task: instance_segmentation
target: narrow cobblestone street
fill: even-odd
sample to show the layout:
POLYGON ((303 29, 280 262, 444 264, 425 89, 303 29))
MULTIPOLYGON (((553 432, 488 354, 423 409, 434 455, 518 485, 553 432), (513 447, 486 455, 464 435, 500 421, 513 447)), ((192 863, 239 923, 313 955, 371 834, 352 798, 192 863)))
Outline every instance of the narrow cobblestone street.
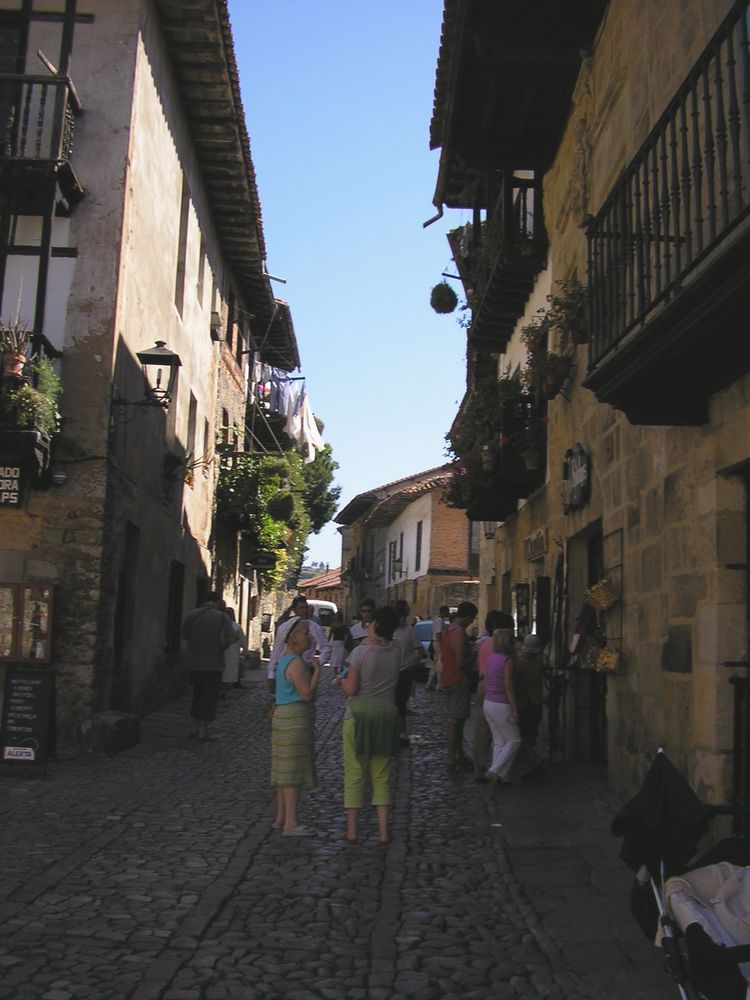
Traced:
POLYGON ((319 831, 314 838, 295 840, 272 831, 273 793, 268 784, 269 732, 261 671, 255 671, 221 703, 217 743, 200 745, 188 740, 187 702, 180 702, 145 719, 141 745, 112 759, 91 758, 49 765, 47 780, 25 778, 19 769, 0 780, 0 813, 3 868, 0 889, 0 995, 5 1000, 71 1000, 79 998, 145 1000, 251 1000, 256 997, 397 1000, 479 1000, 510 997, 655 999, 671 992, 653 948, 628 929, 627 884, 614 839, 587 848, 587 823, 607 828, 607 794, 548 770, 544 780, 500 791, 473 782, 469 773, 448 777, 443 766, 444 730, 441 696, 418 688, 410 723, 414 744, 402 752, 396 769, 392 843, 378 846, 374 814, 363 810, 360 845, 343 845, 340 730, 344 699, 325 682, 321 685, 317 714, 318 789, 303 800, 299 815, 319 831), (583 820, 571 791, 592 796, 583 820), (572 808, 567 817, 559 807, 560 789, 572 808), (589 854, 602 859, 592 877, 589 854))

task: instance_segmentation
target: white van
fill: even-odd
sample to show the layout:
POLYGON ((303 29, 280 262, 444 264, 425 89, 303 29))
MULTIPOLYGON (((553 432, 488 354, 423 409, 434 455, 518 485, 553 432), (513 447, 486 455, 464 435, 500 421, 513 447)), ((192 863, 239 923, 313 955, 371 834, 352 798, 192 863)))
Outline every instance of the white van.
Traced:
POLYGON ((338 611, 338 607, 334 602, 308 598, 307 602, 312 614, 321 625, 326 628, 330 626, 332 622, 334 614, 338 611))

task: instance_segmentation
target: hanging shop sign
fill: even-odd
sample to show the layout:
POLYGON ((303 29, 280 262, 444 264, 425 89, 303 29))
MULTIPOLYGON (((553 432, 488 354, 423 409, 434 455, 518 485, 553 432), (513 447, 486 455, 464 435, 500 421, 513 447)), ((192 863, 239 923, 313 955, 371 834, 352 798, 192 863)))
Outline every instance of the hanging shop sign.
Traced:
POLYGON ((12 464, 0 464, 0 507, 20 507, 23 487, 23 478, 21 466, 12 464))
POLYGON ((548 528, 543 528, 528 536, 524 540, 524 550, 526 561, 532 561, 541 558, 548 552, 548 528))
POLYGON ((250 568, 256 570, 267 570, 275 568, 277 560, 276 553, 263 550, 257 550, 249 553, 248 561, 246 565, 250 568))
POLYGON ((564 513, 568 514, 572 511, 580 509, 588 503, 590 496, 590 456, 580 443, 576 443, 575 447, 566 451, 563 465, 564 497, 564 513))

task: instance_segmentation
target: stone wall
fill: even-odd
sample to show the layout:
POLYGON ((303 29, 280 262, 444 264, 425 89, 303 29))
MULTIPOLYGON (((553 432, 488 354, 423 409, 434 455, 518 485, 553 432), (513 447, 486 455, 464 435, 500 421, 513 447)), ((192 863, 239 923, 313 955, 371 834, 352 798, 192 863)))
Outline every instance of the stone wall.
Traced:
MULTIPOLYGON (((581 570, 587 538, 600 533, 606 549, 621 551, 615 571, 622 599, 613 620, 622 636, 623 671, 607 679, 608 760, 612 782, 624 790, 636 788, 657 746, 664 745, 700 794, 717 802, 728 796, 732 739, 732 675, 743 672, 737 665, 747 658, 747 574, 734 567, 747 559, 745 487, 733 472, 750 461, 750 377, 741 378, 713 397, 709 422, 703 427, 636 427, 580 386, 587 366, 587 347, 580 346, 571 386, 549 404, 549 467, 547 484, 499 529, 493 557, 496 582, 509 570, 515 583, 554 573, 557 556, 565 552, 569 567, 567 626, 571 631, 586 583, 581 570), (562 462, 565 451, 580 442, 591 456, 591 498, 584 508, 566 516, 562 508, 562 462), (527 562, 523 539, 545 526, 549 534, 549 551, 532 563, 527 562)), ((587 212, 596 212, 727 11, 727 3, 669 1, 659 5, 612 0, 593 54, 582 69, 575 95, 575 105, 555 163, 545 179, 545 211, 551 240, 550 267, 552 281, 586 275, 586 241, 581 227, 587 212)))

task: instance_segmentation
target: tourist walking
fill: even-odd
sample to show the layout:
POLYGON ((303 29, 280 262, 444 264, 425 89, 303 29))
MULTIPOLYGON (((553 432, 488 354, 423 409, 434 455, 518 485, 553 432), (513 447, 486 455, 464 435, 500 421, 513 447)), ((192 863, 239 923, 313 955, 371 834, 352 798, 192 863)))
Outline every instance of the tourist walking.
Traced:
POLYGON ((541 771, 542 761, 536 750, 538 732, 543 712, 544 688, 544 670, 542 656, 542 642, 539 636, 531 634, 525 636, 514 666, 513 677, 513 684, 521 741, 522 763, 527 775, 541 771))
POLYGON ((331 653, 330 664, 335 674, 339 673, 343 664, 346 653, 353 648, 353 644, 350 630, 344 621, 342 612, 338 611, 334 615, 329 631, 329 636, 331 647, 331 653))
POLYGON ((485 685, 484 712, 492 734, 492 762, 485 776, 490 781, 501 784, 512 784, 509 775, 516 754, 520 746, 520 735, 513 689, 513 665, 514 637, 510 629, 496 629, 492 635, 493 649, 485 664, 485 685))
POLYGON ((493 652, 493 632, 499 628, 507 628, 514 632, 515 623, 511 615, 499 610, 490 610, 485 619, 484 630, 486 634, 477 641, 475 648, 479 678, 477 690, 474 695, 471 711, 473 742, 472 756, 473 762, 474 779, 480 783, 488 780, 485 776, 489 768, 491 759, 492 735, 484 711, 484 700, 486 683, 485 672, 487 660, 493 652))
POLYGON ((477 615, 477 607, 470 600, 459 603, 455 616, 448 629, 442 632, 442 658, 443 687, 446 695, 446 705, 448 716, 447 749, 447 767, 454 770, 471 764, 463 749, 463 735, 465 723, 469 716, 471 704, 471 678, 473 671, 473 657, 466 631, 477 615))
POLYGON ((283 652, 287 636, 292 625, 301 618, 309 621, 308 648, 304 651, 303 658, 311 666, 314 660, 318 658, 320 665, 329 662, 331 649, 329 639, 324 629, 316 622, 309 619, 310 610, 306 597, 302 595, 297 595, 292 602, 292 615, 277 627, 273 647, 267 666, 267 685, 272 694, 275 688, 276 670, 280 658, 283 652))
POLYGON ((349 843, 356 843, 358 835, 359 812, 364 802, 365 777, 368 770, 372 787, 372 804, 377 810, 379 843, 385 844, 389 841, 390 781, 391 758, 397 753, 399 724, 394 698, 401 665, 401 651, 392 639, 399 619, 394 608, 384 607, 375 611, 368 628, 368 642, 361 644, 350 653, 344 674, 336 679, 348 699, 343 726, 344 800, 348 824, 343 838, 349 843))
POLYGON ((310 623, 306 618, 296 617, 287 629, 284 648, 277 665, 275 683, 275 706, 271 728, 271 784, 277 788, 277 806, 274 827, 288 837, 312 836, 316 830, 298 823, 297 806, 301 789, 312 789, 315 784, 314 759, 314 699, 320 676, 320 663, 315 657, 310 667, 302 657, 310 644, 310 623))
POLYGON ((208 726, 215 718, 224 667, 224 651, 231 640, 231 622, 222 609, 223 601, 218 592, 213 591, 208 594, 206 602, 188 614, 181 631, 181 637, 187 641, 186 659, 192 688, 192 700, 190 710, 192 725, 190 737, 204 743, 216 739, 208 733, 208 726))
POLYGON ((417 639, 414 627, 408 621, 410 610, 409 604, 404 600, 397 600, 395 610, 398 617, 398 626, 393 635, 393 641, 400 651, 401 660, 400 669, 395 695, 395 700, 400 722, 400 741, 404 746, 409 743, 407 725, 408 705, 412 692, 414 669, 421 658, 422 652, 421 644, 417 639))
POLYGON ((439 613, 432 621, 432 660, 430 665, 428 678, 425 687, 429 690, 439 689, 443 686, 441 682, 442 676, 441 643, 443 631, 449 627, 449 607, 444 605, 439 608, 439 613))
POLYGON ((360 620, 356 622, 350 628, 354 648, 368 638, 368 626, 372 622, 375 609, 375 601, 370 598, 365 598, 360 603, 360 620))
POLYGON ((239 667, 240 655, 240 649, 247 649, 247 641, 241 626, 236 620, 234 608, 226 607, 224 612, 231 622, 230 633, 230 643, 224 651, 224 669, 222 677, 222 690, 224 697, 230 688, 240 686, 240 671, 239 667))

